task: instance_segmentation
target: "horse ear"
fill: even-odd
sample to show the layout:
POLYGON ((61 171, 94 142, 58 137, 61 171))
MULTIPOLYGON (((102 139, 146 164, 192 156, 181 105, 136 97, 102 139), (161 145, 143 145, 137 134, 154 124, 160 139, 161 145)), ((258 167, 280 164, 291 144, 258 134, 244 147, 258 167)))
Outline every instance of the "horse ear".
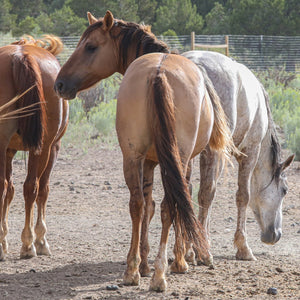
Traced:
POLYGON ((281 169, 282 171, 286 169, 290 166, 294 159, 295 155, 293 154, 294 155, 290 155, 282 164, 281 169))
POLYGON ((91 25, 97 22, 98 20, 89 12, 87 12, 87 16, 89 23, 89 25, 91 25))
POLYGON ((114 18, 112 13, 108 10, 105 15, 103 19, 103 27, 102 25, 103 30, 109 31, 113 26, 114 22, 114 18))

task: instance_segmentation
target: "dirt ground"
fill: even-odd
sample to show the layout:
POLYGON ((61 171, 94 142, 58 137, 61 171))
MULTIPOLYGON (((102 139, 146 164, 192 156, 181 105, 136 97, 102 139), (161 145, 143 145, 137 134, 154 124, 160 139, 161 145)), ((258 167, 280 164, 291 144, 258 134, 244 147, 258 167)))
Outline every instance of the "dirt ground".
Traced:
MULTIPOLYGON (((283 210, 283 236, 275 246, 269 246, 261 243, 259 229, 251 211, 249 211, 247 224, 249 244, 257 258, 255 262, 236 261, 233 240, 236 223, 235 193, 236 189, 236 169, 229 168, 226 180, 222 178, 219 184, 217 198, 213 206, 211 229, 211 251, 214 256, 215 270, 204 266, 191 266, 187 274, 167 274, 168 288, 164 293, 149 292, 150 278, 141 278, 141 286, 122 286, 122 276, 126 266, 126 258, 131 236, 131 223, 128 204, 129 194, 123 178, 122 169, 122 157, 118 146, 97 145, 84 153, 76 149, 63 149, 51 177, 51 188, 47 209, 48 240, 52 253, 50 257, 37 257, 27 260, 20 260, 21 234, 24 224, 24 202, 22 196, 22 184, 25 178, 25 162, 17 159, 14 163, 14 179, 16 190, 15 198, 11 206, 9 217, 9 253, 4 261, 0 263, 0 299, 250 299, 300 299, 300 163, 296 162, 288 171, 289 192, 284 201, 283 210), (277 288, 277 295, 268 295, 267 291, 270 287, 277 288), (114 284, 117 290, 108 290, 114 284)), ((150 260, 152 264, 157 253, 161 226, 160 222, 159 205, 162 195, 159 171, 157 167, 155 181, 154 197, 157 203, 157 209, 150 228, 150 260)), ((199 186, 198 159, 196 159, 193 177, 194 191, 199 186)), ((172 248, 174 237, 172 230, 169 246, 169 258, 173 257, 172 248)))

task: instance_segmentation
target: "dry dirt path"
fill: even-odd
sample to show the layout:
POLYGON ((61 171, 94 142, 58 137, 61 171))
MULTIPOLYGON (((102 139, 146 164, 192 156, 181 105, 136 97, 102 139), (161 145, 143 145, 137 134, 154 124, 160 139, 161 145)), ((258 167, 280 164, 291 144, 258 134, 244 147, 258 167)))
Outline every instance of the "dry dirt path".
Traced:
MULTIPOLYGON (((191 266, 186 275, 167 274, 168 290, 161 294, 148 291, 150 278, 142 278, 140 287, 122 286, 122 275, 125 269, 126 256, 129 248, 131 227, 128 205, 129 194, 123 178, 121 153, 118 146, 110 147, 103 145, 94 147, 84 154, 75 149, 63 150, 56 165, 51 178, 51 189, 47 209, 48 240, 52 253, 52 257, 38 257, 28 260, 19 260, 19 253, 21 246, 20 238, 24 223, 24 202, 22 196, 22 184, 25 178, 25 167, 23 161, 14 161, 14 178, 16 193, 10 209, 9 222, 10 231, 8 236, 9 252, 5 261, 0 263, 0 299, 251 299, 300 299, 300 162, 294 163, 288 174, 290 191, 284 202, 283 211, 283 236, 275 246, 269 246, 261 243, 259 237, 259 229, 250 210, 247 223, 249 243, 258 260, 254 262, 243 262, 234 260, 235 251, 232 244, 236 220, 236 210, 234 201, 236 186, 236 169, 229 168, 226 181, 222 178, 219 184, 217 200, 213 205, 211 229, 212 254, 214 255, 215 269, 211 270, 203 266, 191 266), (277 287, 277 296, 267 295, 268 287, 277 287), (114 291, 107 290, 107 286, 117 285, 118 289, 114 291)), ((152 264, 157 252, 160 233, 160 224, 159 205, 162 194, 158 170, 156 170, 154 197, 157 203, 156 213, 150 228, 150 241, 151 245, 150 260, 152 264)), ((198 160, 196 160, 193 182, 195 188, 199 183, 198 160)), ((172 248, 174 237, 172 232, 169 249, 169 257, 173 257, 172 248)))

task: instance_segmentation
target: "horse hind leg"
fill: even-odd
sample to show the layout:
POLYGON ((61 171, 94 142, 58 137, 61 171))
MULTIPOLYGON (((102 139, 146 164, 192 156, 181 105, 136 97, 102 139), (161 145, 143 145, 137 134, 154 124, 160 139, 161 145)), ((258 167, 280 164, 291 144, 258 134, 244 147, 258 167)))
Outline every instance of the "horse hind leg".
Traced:
POLYGON ((34 232, 33 227, 34 219, 33 221, 34 213, 34 202, 36 201, 39 191, 39 184, 40 178, 44 170, 47 165, 50 153, 49 149, 49 145, 44 145, 42 152, 38 155, 37 155, 30 151, 29 155, 28 164, 28 173, 25 181, 23 187, 23 191, 25 203, 25 223, 24 228, 21 235, 22 245, 20 254, 20 258, 30 258, 36 256, 36 249, 34 243, 34 232))
POLYGON ((131 244, 130 249, 127 256, 127 268, 124 274, 123 279, 123 283, 126 285, 139 285, 140 281, 140 277, 139 268, 141 260, 140 253, 140 239, 142 220, 144 209, 143 183, 143 167, 144 159, 143 157, 127 156, 124 155, 124 174, 125 180, 130 192, 130 200, 129 204, 130 208, 130 212, 132 223, 132 233, 131 244))
POLYGON ((141 263, 139 268, 141 276, 145 277, 150 275, 150 268, 148 262, 148 255, 150 250, 148 238, 149 230, 149 225, 154 214, 155 210, 155 203, 152 198, 153 178, 154 169, 157 164, 149 160, 145 160, 143 172, 143 191, 145 202, 145 206, 143 219, 141 233, 140 253, 141 255, 141 263))
POLYGON ((167 245, 169 236, 170 228, 172 224, 172 220, 167 202, 164 198, 161 204, 161 215, 162 227, 160 243, 159 250, 158 254, 155 260, 155 270, 150 283, 150 289, 158 292, 162 292, 166 290, 167 286, 167 282, 165 276, 168 267, 167 254, 167 245))
POLYGON ((4 234, 4 238, 2 242, 2 245, 4 253, 8 253, 8 243, 6 237, 8 233, 8 215, 9 207, 13 198, 14 194, 14 187, 12 179, 12 160, 14 156, 17 151, 16 150, 8 149, 6 155, 6 171, 7 189, 3 207, 2 216, 2 226, 4 234))
POLYGON ((51 172, 54 166, 57 159, 58 154, 60 147, 60 141, 51 147, 50 157, 46 168, 41 177, 39 183, 39 192, 37 198, 37 219, 35 229, 35 240, 34 244, 36 248, 37 255, 46 255, 48 256, 52 254, 50 250, 49 245, 45 236, 47 231, 46 220, 46 205, 49 193, 49 180, 51 172))
POLYGON ((246 211, 250 198, 250 191, 251 177, 255 166, 257 161, 260 150, 258 146, 254 149, 251 149, 251 151, 242 150, 248 156, 243 156, 238 160, 239 164, 238 177, 238 190, 236 196, 236 202, 238 210, 237 226, 234 239, 234 244, 237 248, 236 259, 241 260, 256 260, 256 259, 247 243, 246 228, 246 211))

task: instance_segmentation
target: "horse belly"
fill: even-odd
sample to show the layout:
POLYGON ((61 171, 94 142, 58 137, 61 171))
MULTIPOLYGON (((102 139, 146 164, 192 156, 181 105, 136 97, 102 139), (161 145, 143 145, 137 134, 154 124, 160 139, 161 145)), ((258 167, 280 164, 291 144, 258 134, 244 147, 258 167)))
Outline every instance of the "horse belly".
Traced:
POLYGON ((17 134, 15 133, 12 137, 9 143, 8 148, 13 149, 19 151, 26 151, 29 149, 26 149, 23 145, 23 143, 21 137, 17 134))

